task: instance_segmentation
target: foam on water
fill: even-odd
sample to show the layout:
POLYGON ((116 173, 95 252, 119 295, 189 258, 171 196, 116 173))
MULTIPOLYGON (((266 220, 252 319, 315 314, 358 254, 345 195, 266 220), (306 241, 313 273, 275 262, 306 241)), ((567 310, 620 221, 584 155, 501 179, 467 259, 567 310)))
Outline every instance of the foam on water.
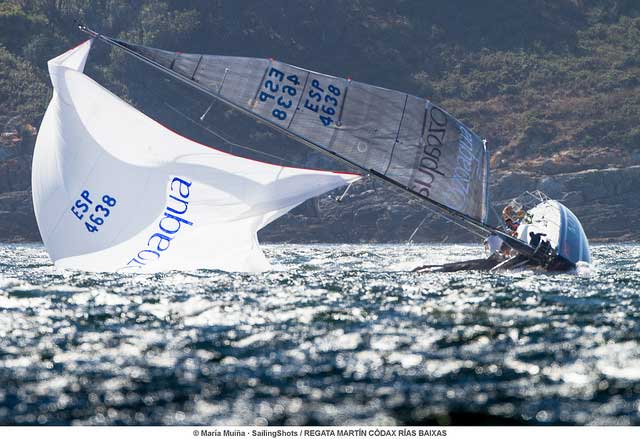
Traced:
POLYGON ((545 274, 529 271, 498 273, 410 273, 416 265, 442 263, 483 256, 481 246, 447 245, 275 245, 265 247, 275 269, 259 275, 203 271, 148 274, 102 274, 59 271, 52 267, 41 245, 3 245, 0 254, 0 424, 406 424, 425 423, 640 424, 640 388, 640 246, 595 246, 593 264, 579 266, 576 274, 545 274))

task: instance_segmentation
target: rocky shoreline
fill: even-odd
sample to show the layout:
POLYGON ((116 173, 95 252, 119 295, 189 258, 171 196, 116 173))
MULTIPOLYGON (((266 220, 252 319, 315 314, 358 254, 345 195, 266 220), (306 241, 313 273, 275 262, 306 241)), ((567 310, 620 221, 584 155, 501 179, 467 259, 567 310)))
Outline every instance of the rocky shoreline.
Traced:
MULTIPOLYGON (((325 202, 317 218, 295 211, 291 213, 282 221, 274 224, 262 232, 262 239, 271 242, 308 242, 304 230, 315 230, 312 242, 406 242, 423 219, 427 218, 414 237, 413 242, 476 242, 478 238, 425 209, 420 203, 387 188, 367 189, 373 182, 364 182, 365 190, 348 195, 342 203, 325 202)), ((591 242, 627 242, 640 240, 640 219, 636 214, 640 208, 640 199, 635 192, 640 185, 640 165, 626 168, 597 169, 551 175, 539 175, 501 171, 494 176, 491 188, 492 205, 500 206, 509 200, 527 191, 539 190, 570 207, 581 221, 591 242)), ((489 223, 497 223, 496 212, 489 223)))
MULTIPOLYGON (((335 200, 342 190, 308 201, 258 233, 262 242, 323 243, 384 243, 407 242, 413 236, 412 242, 477 242, 479 238, 459 228, 426 208, 423 203, 374 179, 364 179, 354 185, 340 203, 335 200)), ((491 188, 492 202, 497 205, 528 190, 541 190, 551 197, 561 201, 574 211, 582 223, 591 242, 617 242, 640 241, 640 218, 636 214, 640 208, 640 199, 635 192, 640 185, 640 165, 624 168, 596 169, 550 175, 539 175, 498 170, 494 175, 491 188)), ((39 242, 40 237, 35 219, 29 184, 31 156, 25 155, 0 162, 0 242, 39 242)))

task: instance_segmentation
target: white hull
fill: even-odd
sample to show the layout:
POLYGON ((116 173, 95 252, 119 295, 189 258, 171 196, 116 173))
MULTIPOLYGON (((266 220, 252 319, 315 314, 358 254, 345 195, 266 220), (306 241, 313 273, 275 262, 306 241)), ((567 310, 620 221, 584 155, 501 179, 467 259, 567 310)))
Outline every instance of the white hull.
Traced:
POLYGON ((591 262, 589 243, 579 220, 566 206, 555 200, 548 200, 537 205, 528 211, 524 221, 517 229, 518 237, 522 241, 530 243, 531 239, 530 233, 543 233, 542 240, 547 241, 556 252, 557 256, 575 266, 578 262, 591 262))

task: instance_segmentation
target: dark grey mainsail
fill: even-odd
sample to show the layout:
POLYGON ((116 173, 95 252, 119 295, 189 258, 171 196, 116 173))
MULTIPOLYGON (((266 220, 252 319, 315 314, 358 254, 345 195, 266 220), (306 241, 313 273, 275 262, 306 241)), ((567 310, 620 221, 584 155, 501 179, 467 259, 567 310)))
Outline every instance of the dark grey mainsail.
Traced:
POLYGON ((352 162, 362 169, 373 172, 404 188, 483 223, 487 218, 489 162, 489 154, 482 140, 462 123, 428 100, 400 92, 315 72, 274 60, 254 58, 191 54, 166 51, 113 40, 122 46, 197 84, 211 93, 285 130, 288 134, 316 145, 352 162))

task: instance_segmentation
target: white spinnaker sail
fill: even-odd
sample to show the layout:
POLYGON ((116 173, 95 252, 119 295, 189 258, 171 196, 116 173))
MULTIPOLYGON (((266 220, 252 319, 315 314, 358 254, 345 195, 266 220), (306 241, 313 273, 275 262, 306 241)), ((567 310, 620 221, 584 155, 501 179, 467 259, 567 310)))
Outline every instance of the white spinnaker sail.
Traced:
POLYGON ((192 269, 203 268, 252 272, 265 270, 270 267, 257 242, 257 231, 307 199, 359 179, 358 175, 277 166, 237 157, 191 141, 165 128, 132 107, 82 73, 91 45, 91 40, 49 61, 49 69, 54 89, 53 97, 43 120, 34 153, 32 182, 34 207, 39 228, 48 253, 57 266, 91 271, 192 269))

